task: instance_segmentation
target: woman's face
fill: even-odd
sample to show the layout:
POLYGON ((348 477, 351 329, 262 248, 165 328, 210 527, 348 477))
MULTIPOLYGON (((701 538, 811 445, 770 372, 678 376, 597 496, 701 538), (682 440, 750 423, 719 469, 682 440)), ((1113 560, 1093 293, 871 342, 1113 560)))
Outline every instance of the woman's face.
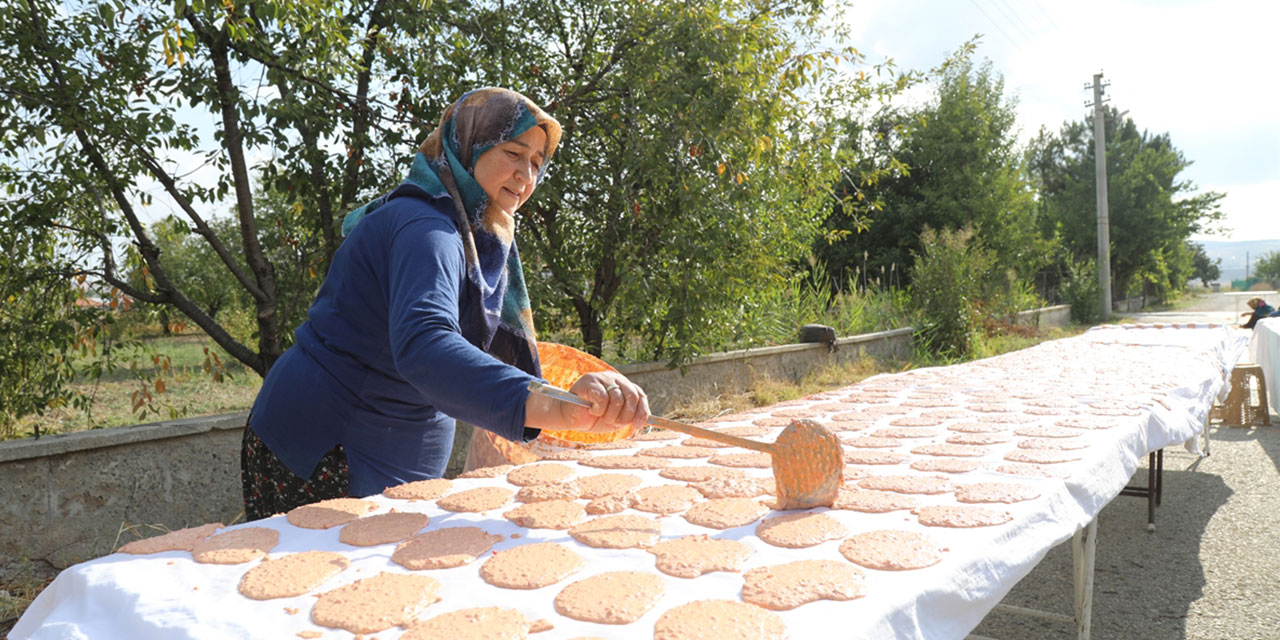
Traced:
POLYGON ((540 168, 545 161, 543 152, 546 142, 546 133, 542 127, 534 126, 517 137, 494 147, 477 158, 473 171, 474 178, 488 196, 491 206, 495 206, 511 216, 533 193, 540 168))

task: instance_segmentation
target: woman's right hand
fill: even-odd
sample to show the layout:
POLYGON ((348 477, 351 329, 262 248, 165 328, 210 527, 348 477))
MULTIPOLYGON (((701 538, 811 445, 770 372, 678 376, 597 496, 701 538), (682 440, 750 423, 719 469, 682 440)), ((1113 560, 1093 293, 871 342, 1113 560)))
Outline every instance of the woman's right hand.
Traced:
POLYGON ((642 427, 648 420, 650 413, 646 395, 643 389, 619 373, 610 371, 586 373, 570 388, 570 392, 591 403, 590 408, 576 406, 568 403, 557 403, 566 429, 591 432, 608 432, 629 426, 642 427))

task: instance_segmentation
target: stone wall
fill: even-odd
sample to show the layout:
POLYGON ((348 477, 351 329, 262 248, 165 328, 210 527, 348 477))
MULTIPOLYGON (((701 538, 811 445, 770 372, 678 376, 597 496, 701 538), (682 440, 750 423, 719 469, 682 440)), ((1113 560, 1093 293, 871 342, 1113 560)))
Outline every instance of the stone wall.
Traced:
MULTIPOLYGON (((22 557, 45 560, 59 568, 108 553, 119 544, 137 538, 128 528, 149 532, 151 524, 171 530, 207 522, 231 523, 242 515, 239 470, 240 441, 247 412, 98 430, 0 443, 0 489, 5 497, 0 506, 0 560, 22 557)), ((648 391, 655 413, 663 413, 674 401, 746 390, 757 377, 795 380, 820 367, 866 356, 903 361, 911 355, 911 328, 838 339, 835 352, 823 344, 799 344, 714 354, 696 359, 682 369, 668 369, 663 362, 627 365, 620 369, 648 391)))

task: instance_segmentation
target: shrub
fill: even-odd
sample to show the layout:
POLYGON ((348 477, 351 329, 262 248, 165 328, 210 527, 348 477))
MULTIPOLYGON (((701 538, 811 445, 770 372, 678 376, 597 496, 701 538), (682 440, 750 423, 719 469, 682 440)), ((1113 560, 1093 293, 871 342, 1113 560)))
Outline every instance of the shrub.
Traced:
POLYGON ((916 336, 917 343, 929 354, 944 359, 964 358, 972 354, 973 336, 977 328, 979 302, 983 287, 994 262, 992 255, 980 242, 975 240, 970 229, 936 231, 926 227, 921 234, 921 254, 915 256, 910 293, 912 303, 921 319, 916 336))
POLYGON ((1066 273, 1060 288, 1060 293, 1064 302, 1071 305, 1071 317, 1073 321, 1082 324, 1091 323, 1099 317, 1101 304, 1100 299, 1101 294, 1097 274, 1096 262, 1092 259, 1080 260, 1067 260, 1065 266, 1066 273))

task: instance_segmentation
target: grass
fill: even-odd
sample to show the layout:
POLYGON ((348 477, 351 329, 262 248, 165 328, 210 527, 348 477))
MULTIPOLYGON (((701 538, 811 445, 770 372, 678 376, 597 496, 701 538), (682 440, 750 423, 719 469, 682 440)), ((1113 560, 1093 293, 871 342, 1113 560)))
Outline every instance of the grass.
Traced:
POLYGON ((43 416, 29 416, 17 422, 10 438, 32 437, 36 428, 44 435, 143 423, 189 416, 209 415, 248 410, 262 383, 260 376, 231 358, 203 333, 189 333, 169 336, 142 333, 137 336, 143 347, 127 346, 112 348, 109 359, 101 354, 82 354, 77 366, 82 369, 96 363, 109 363, 98 380, 82 375, 70 385, 87 403, 87 408, 64 406, 47 410, 43 416), (212 373, 216 368, 222 374, 219 382, 212 373), (151 400, 138 406, 137 399, 146 397, 151 400), (206 354, 206 349, 217 357, 216 361, 206 354))
POLYGON ((49 585, 57 574, 56 570, 24 559, 20 564, 10 567, 12 575, 0 575, 0 637, 8 633, 16 623, 17 620, 41 591, 49 585))
MULTIPOLYGON (((83 378, 74 382, 71 387, 89 401, 88 410, 67 406, 49 410, 42 416, 30 416, 18 422, 12 438, 31 437, 38 426, 41 436, 187 417, 248 410, 261 385, 261 378, 223 352, 203 332, 166 336, 145 329, 137 334, 144 348, 117 348, 111 355, 113 367, 97 380, 83 378), (217 356, 225 370, 220 382, 206 368, 206 348, 217 356), (152 401, 135 408, 137 395, 145 388, 152 401)), ((683 419, 698 420, 720 413, 773 404, 824 390, 849 385, 875 373, 949 364, 918 353, 908 362, 876 362, 870 359, 813 372, 798 383, 760 378, 747 392, 710 399, 699 399, 675 410, 683 419)), ((975 343, 975 358, 983 358, 1032 346, 1038 342, 1070 336, 1084 331, 1082 327, 1039 330, 1022 327, 997 327, 991 336, 979 336, 975 343)), ((87 353, 81 366, 99 357, 87 353)))
MULTIPOLYGON (((675 405, 667 417, 687 421, 701 421, 715 416, 773 404, 798 398, 815 393, 845 387, 877 374, 903 371, 920 367, 946 365, 955 362, 942 362, 918 352, 910 361, 886 361, 865 357, 857 361, 824 367, 810 373, 797 382, 767 378, 756 379, 745 392, 725 394, 714 397, 692 398, 675 405)), ((979 336, 975 343, 974 359, 981 359, 1027 348, 1042 342, 1064 338, 1083 333, 1088 327, 1073 325, 1063 328, 1034 329, 1029 327, 1013 332, 979 336)))

